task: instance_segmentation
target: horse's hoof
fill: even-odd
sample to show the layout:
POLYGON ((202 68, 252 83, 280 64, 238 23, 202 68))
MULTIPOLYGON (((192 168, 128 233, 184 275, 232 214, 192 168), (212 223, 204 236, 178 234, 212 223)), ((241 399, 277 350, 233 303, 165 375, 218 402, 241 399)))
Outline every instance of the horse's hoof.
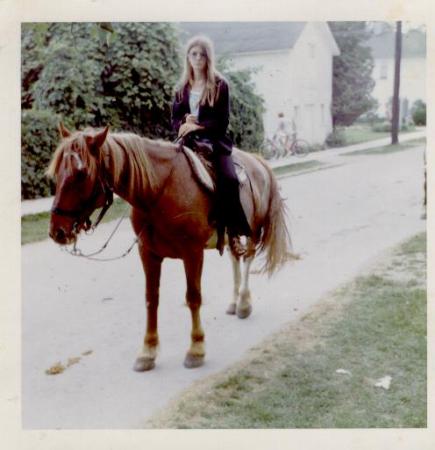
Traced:
POLYGON ((138 372, 142 372, 152 370, 155 366, 155 360, 151 358, 143 357, 138 357, 135 362, 133 369, 138 372))
POLYGON ((237 304, 233 303, 229 305, 226 311, 226 314, 233 315, 236 313, 236 305, 237 304))
POLYGON ((202 356, 192 355, 188 353, 185 358, 184 362, 184 366, 187 368, 196 368, 202 366, 204 363, 204 356, 202 356))
POLYGON ((239 308, 238 307, 236 311, 238 318, 243 319, 248 318, 252 311, 252 306, 250 305, 246 306, 248 307, 239 308))

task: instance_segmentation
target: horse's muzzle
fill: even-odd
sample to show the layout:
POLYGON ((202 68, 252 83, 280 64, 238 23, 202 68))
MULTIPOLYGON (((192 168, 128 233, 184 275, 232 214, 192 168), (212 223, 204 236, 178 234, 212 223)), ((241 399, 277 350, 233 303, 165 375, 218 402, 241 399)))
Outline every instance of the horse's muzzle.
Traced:
POLYGON ((70 244, 75 241, 75 235, 70 233, 69 235, 63 230, 64 229, 59 227, 59 228, 49 230, 49 236, 57 243, 61 245, 66 245, 70 244))

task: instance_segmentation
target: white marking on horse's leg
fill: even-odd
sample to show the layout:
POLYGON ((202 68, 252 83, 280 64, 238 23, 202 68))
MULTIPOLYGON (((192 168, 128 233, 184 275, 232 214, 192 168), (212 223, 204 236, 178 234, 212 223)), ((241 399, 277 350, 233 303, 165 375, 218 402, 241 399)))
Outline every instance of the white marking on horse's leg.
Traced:
POLYGON ((136 359, 134 366, 135 371, 141 372, 153 369, 155 366, 155 361, 157 354, 158 346, 154 346, 152 347, 146 344, 144 344, 136 359))
POLYGON ((237 304, 236 312, 239 318, 245 318, 249 316, 252 310, 251 301, 251 297, 249 285, 249 280, 250 268, 255 256, 255 254, 246 258, 243 262, 242 281, 239 300, 237 304))
POLYGON ((227 309, 227 314, 235 314, 236 310, 236 306, 239 298, 239 293, 241 281, 240 258, 236 257, 229 251, 232 264, 233 272, 233 298, 230 304, 227 309))
POLYGON ((158 346, 154 346, 152 347, 145 344, 146 345, 143 345, 142 349, 139 354, 138 357, 142 357, 146 358, 155 359, 157 355, 158 350, 158 346))

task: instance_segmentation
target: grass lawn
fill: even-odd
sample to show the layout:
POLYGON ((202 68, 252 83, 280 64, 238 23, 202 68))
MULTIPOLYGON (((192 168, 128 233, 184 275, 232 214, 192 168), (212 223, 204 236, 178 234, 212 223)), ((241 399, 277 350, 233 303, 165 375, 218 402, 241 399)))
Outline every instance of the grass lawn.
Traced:
POLYGON ((420 138, 422 139, 417 139, 409 142, 401 143, 393 145, 388 145, 369 149, 359 150, 343 154, 343 156, 347 156, 370 155, 379 155, 397 152, 410 149, 414 147, 417 147, 426 142, 426 138, 420 138))
POLYGON ((323 300, 298 322, 291 324, 251 351, 247 359, 226 371, 199 382, 174 401, 168 408, 145 424, 145 428, 358 428, 427 427, 426 353, 426 235, 421 234, 403 244, 377 265, 372 272, 360 277, 323 300), (387 376, 391 377, 390 389, 374 386, 378 381, 387 376), (336 373, 339 368, 347 372, 336 373))
POLYGON ((370 127, 366 125, 353 125, 343 129, 345 138, 346 145, 351 145, 378 139, 381 139, 390 135, 390 133, 386 132, 378 132, 372 131, 370 127))
POLYGON ((324 165, 324 164, 318 161, 312 160, 310 161, 306 161, 297 163, 293 163, 285 166, 281 166, 274 169, 273 171, 276 176, 287 175, 295 172, 306 171, 310 171, 314 169, 318 169, 320 167, 324 165))
MULTIPOLYGON (((343 129, 345 138, 346 145, 351 145, 370 141, 390 136, 392 134, 389 132, 379 132, 373 131, 369 125, 355 124, 350 126, 343 129)), ((401 131, 399 135, 399 141, 400 139, 400 134, 404 134, 417 130, 401 131)))

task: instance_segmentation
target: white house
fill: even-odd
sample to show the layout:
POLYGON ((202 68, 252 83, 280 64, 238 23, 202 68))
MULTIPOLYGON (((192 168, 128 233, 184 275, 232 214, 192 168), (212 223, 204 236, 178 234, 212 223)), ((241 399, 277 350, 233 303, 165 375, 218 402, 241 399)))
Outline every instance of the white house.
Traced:
POLYGON ((262 96, 265 102, 264 126, 266 136, 272 137, 278 127, 278 113, 282 112, 289 125, 293 120, 299 137, 311 143, 323 144, 327 136, 332 130, 331 105, 332 101, 332 64, 333 56, 339 55, 339 49, 327 24, 321 22, 185 22, 180 24, 185 40, 194 34, 204 34, 211 38, 215 45, 216 53, 228 56, 235 69, 253 68, 257 70, 253 75, 257 93, 262 96))
MULTIPOLYGON (((401 109, 401 113, 406 115, 406 103, 409 110, 414 102, 420 99, 426 102, 426 50, 425 35, 422 31, 411 30, 402 34, 402 49, 400 87, 401 109)), ((372 95, 378 102, 378 107, 377 114, 382 117, 390 117, 391 111, 391 106, 390 102, 393 94, 394 75, 395 31, 391 29, 375 35, 368 41, 368 45, 371 47, 374 60, 374 68, 372 74, 375 84, 372 95)))

